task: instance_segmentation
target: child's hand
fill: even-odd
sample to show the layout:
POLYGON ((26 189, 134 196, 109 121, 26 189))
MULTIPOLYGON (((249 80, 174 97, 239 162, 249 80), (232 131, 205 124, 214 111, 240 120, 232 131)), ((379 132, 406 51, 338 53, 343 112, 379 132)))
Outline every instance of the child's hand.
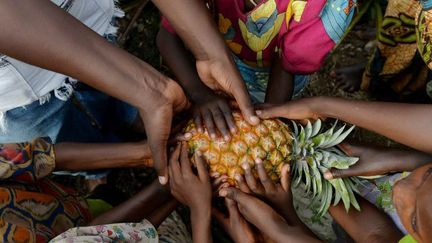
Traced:
POLYGON ((320 118, 324 118, 317 108, 320 102, 320 98, 305 98, 297 100, 292 101, 288 101, 287 103, 279 105, 272 105, 266 104, 258 105, 256 113, 260 118, 264 119, 281 117, 293 120, 301 120, 310 119, 315 120, 320 118))
POLYGON ((231 109, 227 101, 224 97, 217 95, 211 92, 211 93, 204 95, 200 100, 195 100, 194 117, 194 121, 197 128, 199 132, 203 132, 203 122, 208 130, 210 136, 214 139, 217 135, 217 131, 218 129, 226 141, 230 139, 230 133, 236 133, 236 127, 232 113, 231 109))
MULTIPOLYGON (((239 211, 244 218, 249 222, 257 227, 261 231, 267 235, 271 236, 275 229, 279 229, 283 228, 288 225, 282 217, 268 205, 262 201, 257 198, 247 194, 235 188, 230 187, 221 189, 219 195, 235 202, 239 211)), ((230 215, 231 217, 231 210, 230 215)))
POLYGON ((239 188, 244 192, 248 193, 252 193, 260 197, 269 203, 275 210, 283 215, 286 220, 295 213, 293 205, 293 200, 291 191, 291 187, 290 166, 287 164, 282 167, 281 174, 281 179, 280 183, 274 183, 269 177, 265 170, 261 160, 257 160, 256 166, 255 167, 258 173, 259 181, 256 180, 248 163, 243 165, 242 166, 245 172, 245 181, 242 176, 237 176, 237 180, 239 188))
POLYGON ((211 208, 211 203, 212 193, 209 175, 205 167, 205 163, 199 155, 195 155, 195 159, 198 172, 198 176, 193 173, 190 161, 188 157, 187 144, 184 142, 179 145, 176 148, 170 159, 169 170, 171 194, 179 201, 190 208, 192 213, 197 213, 197 214, 210 212, 211 208))
POLYGON ((244 243, 260 242, 260 234, 254 231, 251 226, 240 213, 235 202, 231 199, 225 198, 225 204, 228 210, 228 216, 221 212, 215 208, 212 209, 212 214, 215 218, 222 226, 224 229, 230 236, 234 242, 239 243, 246 242, 244 243))

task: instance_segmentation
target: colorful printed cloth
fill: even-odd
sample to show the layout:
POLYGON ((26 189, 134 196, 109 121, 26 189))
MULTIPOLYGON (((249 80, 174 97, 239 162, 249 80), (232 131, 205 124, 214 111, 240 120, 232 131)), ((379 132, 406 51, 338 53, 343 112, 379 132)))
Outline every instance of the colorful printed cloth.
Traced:
MULTIPOLYGON (((431 34, 429 26, 432 12, 427 8, 422 8, 422 1, 410 0, 389 0, 388 4, 381 28, 378 33, 378 46, 364 73, 361 88, 364 90, 369 90, 377 94, 384 99, 393 98, 398 98, 404 100, 411 99, 425 93, 426 85, 431 79, 430 66, 431 68, 430 38, 431 34)), ((429 1, 423 1, 423 5, 429 6, 429 1)))
MULTIPOLYGON (((254 67, 271 67, 272 60, 280 56, 284 68, 292 74, 309 74, 318 71, 325 57, 340 40, 351 20, 354 13, 355 0, 315 0, 311 1, 301 0, 265 0, 250 11, 246 11, 245 0, 212 0, 209 5, 214 8, 218 22, 219 29, 231 51, 245 63, 254 67)), ((170 32, 175 32, 164 17, 161 25, 170 32)))
POLYGON ((88 223, 91 218, 86 202, 74 191, 68 188, 62 186, 45 177, 51 173, 55 167, 55 159, 53 147, 43 139, 39 139, 32 142, 12 145, 0 145, 0 241, 5 242, 46 242, 67 229, 88 223))
POLYGON ((191 243, 192 241, 191 237, 179 215, 174 211, 159 227, 157 231, 149 221, 145 220, 139 223, 124 223, 105 225, 73 228, 63 233, 52 240, 51 243, 77 243, 110 242, 158 243, 191 243))

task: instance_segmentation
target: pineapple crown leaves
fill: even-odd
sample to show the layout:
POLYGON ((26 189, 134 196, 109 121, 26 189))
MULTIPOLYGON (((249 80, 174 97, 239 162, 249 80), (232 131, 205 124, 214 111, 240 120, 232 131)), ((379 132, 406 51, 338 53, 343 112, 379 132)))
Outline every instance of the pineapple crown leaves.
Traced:
POLYGON ((321 120, 317 120, 312 125, 309 121, 305 127, 301 125, 293 122, 293 147, 291 160, 292 162, 293 186, 298 186, 303 182, 306 192, 313 197, 312 206, 318 199, 319 203, 315 220, 321 218, 327 211, 333 200, 333 205, 338 204, 341 199, 347 212, 351 205, 358 210, 361 210, 355 197, 354 192, 358 192, 356 186, 359 181, 357 178, 342 178, 327 180, 323 179, 323 174, 331 168, 346 169, 355 164, 359 159, 355 157, 350 157, 335 147, 345 139, 353 130, 354 126, 346 129, 346 124, 336 130, 337 120, 331 128, 324 132, 320 133, 322 129, 322 124, 321 120))

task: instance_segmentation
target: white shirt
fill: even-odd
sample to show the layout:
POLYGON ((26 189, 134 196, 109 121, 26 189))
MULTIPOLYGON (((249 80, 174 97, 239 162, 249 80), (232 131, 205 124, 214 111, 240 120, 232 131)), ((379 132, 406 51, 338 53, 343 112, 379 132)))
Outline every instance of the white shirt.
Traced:
MULTIPOLYGON (((67 77, 65 75, 53 72, 33 66, 9 57, 0 54, 0 112, 2 112, 27 105, 35 101, 40 100, 52 91, 62 87, 67 77)), ((76 18, 100 35, 109 34, 114 34, 116 30, 111 24, 111 20, 115 17, 119 17, 123 16, 123 12, 116 7, 114 0, 50 0, 55 4, 62 8, 76 18)), ((55 94, 59 99, 67 99, 68 94, 55 94)))

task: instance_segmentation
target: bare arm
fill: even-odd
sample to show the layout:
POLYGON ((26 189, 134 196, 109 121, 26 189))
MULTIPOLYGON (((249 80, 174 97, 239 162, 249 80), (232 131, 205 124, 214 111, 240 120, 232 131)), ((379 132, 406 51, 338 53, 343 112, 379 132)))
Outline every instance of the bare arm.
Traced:
POLYGON ((398 103, 376 102, 350 100, 346 99, 330 97, 314 97, 288 102, 282 105, 274 106, 257 112, 262 118, 277 117, 283 117, 296 120, 307 119, 311 118, 313 119, 329 117, 338 119, 372 131, 387 137, 400 143, 430 154, 432 153, 432 129, 430 129, 432 122, 432 105, 428 104, 410 104, 398 103))
POLYGON ((175 208, 177 206, 177 202, 173 199, 168 190, 155 181, 150 185, 143 189, 134 196, 118 206, 94 219, 90 224, 91 225, 109 224, 123 222, 138 222, 146 218, 157 227, 175 208), (154 212, 161 210, 158 215, 154 212))
POLYGON ((260 121, 256 116, 244 83, 241 78, 240 74, 236 68, 230 52, 226 46, 214 23, 210 14, 202 0, 178 0, 174 1, 162 0, 152 0, 167 18, 176 30, 177 33, 185 43, 194 55, 196 59, 196 65, 198 73, 201 79, 207 86, 220 89, 233 96, 238 103, 246 120, 252 124, 256 124, 260 121))
POLYGON ((149 167, 153 166, 150 149, 147 143, 141 143, 104 144, 67 143, 61 143, 54 145, 56 157, 56 170, 69 170, 73 171, 86 170, 91 170, 111 168, 140 167, 144 166, 149 167))
POLYGON ((369 243, 380 242, 398 242, 403 236, 403 235, 389 218, 382 212, 363 198, 359 198, 359 202, 361 205, 361 211, 357 211, 351 208, 347 214, 342 204, 330 207, 329 212, 338 224, 342 226, 345 231, 352 237, 355 242, 365 242, 369 243))
POLYGON ((291 100, 293 94, 294 86, 294 76, 283 69, 280 58, 277 58, 272 65, 270 79, 267 88, 265 100, 266 103, 274 104, 278 104, 286 102, 291 100))

